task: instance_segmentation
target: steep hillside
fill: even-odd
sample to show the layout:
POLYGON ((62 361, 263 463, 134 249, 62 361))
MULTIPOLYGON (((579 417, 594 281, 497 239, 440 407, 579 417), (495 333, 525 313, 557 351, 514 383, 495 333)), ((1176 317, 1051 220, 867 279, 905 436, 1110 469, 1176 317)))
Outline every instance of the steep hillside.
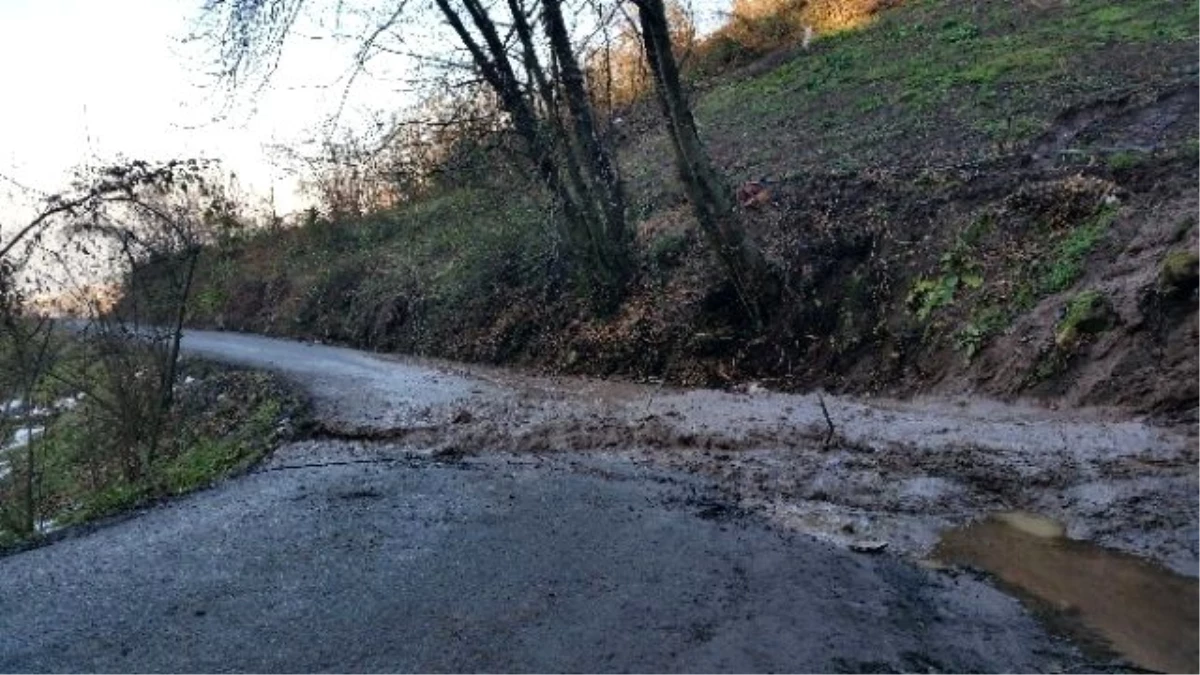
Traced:
MULTIPOLYGON (((555 371, 648 378, 689 385, 726 386, 753 380, 785 390, 818 387, 862 393, 979 392, 1002 397, 1033 396, 1064 405, 1112 405, 1174 419, 1195 419, 1197 402, 1197 6, 1195 2, 925 0, 885 11, 872 23, 765 57, 741 70, 696 84, 695 109, 713 155, 734 181, 760 180, 771 196, 743 214, 783 277, 786 289, 761 334, 742 324, 730 290, 694 231, 657 120, 651 108, 631 110, 620 126, 620 158, 632 197, 642 259, 634 291, 614 316, 596 317, 573 289, 546 231, 544 207, 534 190, 488 187, 488 181, 356 222, 325 222, 212 247, 200 267, 192 319, 195 324, 316 338, 387 350, 531 366, 555 371)), ((154 269, 141 271, 135 289, 153 281, 154 269)))

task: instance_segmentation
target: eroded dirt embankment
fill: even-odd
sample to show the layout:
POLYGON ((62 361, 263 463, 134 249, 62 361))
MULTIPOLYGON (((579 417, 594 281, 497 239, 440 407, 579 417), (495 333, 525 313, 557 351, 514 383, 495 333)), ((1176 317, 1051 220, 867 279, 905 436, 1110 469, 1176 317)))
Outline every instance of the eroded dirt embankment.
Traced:
POLYGON ((846 545, 884 543, 895 553, 924 559, 942 530, 998 511, 1023 510, 1040 513, 1066 523, 1068 535, 1155 559, 1184 574, 1197 574, 1197 451, 1192 430, 1155 427, 1102 410, 1062 412, 969 399, 875 400, 827 396, 823 410, 819 396, 781 394, 750 387, 743 393, 680 390, 584 379, 538 377, 485 368, 373 356, 351 350, 231 334, 190 332, 184 346, 194 353, 282 370, 311 389, 319 421, 312 440, 288 448, 289 462, 323 462, 321 437, 356 441, 341 450, 352 460, 415 454, 444 457, 504 453, 538 457, 572 452, 689 472, 714 479, 735 507, 763 513, 783 526, 846 545))

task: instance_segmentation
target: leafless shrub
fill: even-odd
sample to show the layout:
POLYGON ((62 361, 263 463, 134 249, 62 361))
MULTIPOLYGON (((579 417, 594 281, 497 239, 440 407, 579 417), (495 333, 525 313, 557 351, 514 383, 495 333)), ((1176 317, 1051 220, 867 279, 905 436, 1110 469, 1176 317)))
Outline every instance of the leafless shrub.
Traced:
POLYGON ((27 535, 35 531, 38 511, 38 447, 40 440, 35 432, 35 412, 43 408, 39 387, 58 356, 52 341, 54 322, 43 316, 28 316, 22 311, 23 294, 14 281, 16 268, 11 262, 0 258, 0 382, 0 481, 6 481, 7 485, 0 484, 0 494, 7 494, 10 499, 0 499, 0 527, 27 535))
MULTIPOLYGON (((136 161, 82 172, 70 190, 46 199, 42 211, 4 245, 0 266, 0 359, 5 361, 5 392, 21 396, 26 427, 33 407, 50 411, 47 391, 64 390, 86 394, 84 402, 73 414, 88 439, 78 462, 100 483, 114 477, 103 475, 115 469, 117 479, 131 485, 144 478, 158 457, 173 401, 182 332, 197 261, 203 246, 228 236, 239 227, 235 206, 213 182, 213 164, 201 161, 175 161, 158 164, 136 161), (44 313, 56 303, 46 300, 47 288, 37 288, 42 297, 35 303, 15 281, 16 270, 27 262, 34 247, 44 252, 39 279, 58 278, 67 282, 55 290, 61 296, 70 296, 74 317, 65 322, 73 335, 68 339, 44 313), (125 296, 115 299, 94 289, 120 286, 125 296), (59 267, 57 276, 45 268, 48 260, 59 267)), ((7 494, 20 494, 23 503, 15 529, 23 533, 35 532, 38 512, 36 439, 29 439, 19 473, 24 484, 7 494)))

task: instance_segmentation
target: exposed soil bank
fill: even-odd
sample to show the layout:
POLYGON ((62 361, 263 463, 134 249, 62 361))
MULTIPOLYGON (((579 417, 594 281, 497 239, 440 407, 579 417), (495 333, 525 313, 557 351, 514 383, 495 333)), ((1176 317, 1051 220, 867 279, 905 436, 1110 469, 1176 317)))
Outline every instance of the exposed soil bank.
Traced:
POLYGON ((861 175, 814 174, 775 185, 775 202, 745 217, 787 284, 762 333, 745 326, 732 292, 679 208, 643 224, 640 238, 647 256, 629 298, 613 316, 596 317, 569 290, 496 283, 491 293, 440 304, 381 263, 366 277, 357 258, 288 261, 289 247, 302 246, 307 233, 286 234, 232 253, 212 252, 214 269, 202 264, 197 283, 200 296, 225 298, 221 305, 200 303, 192 315, 194 324, 457 360, 537 368, 541 372, 664 381, 677 386, 727 388, 760 382, 775 390, 810 391, 814 388, 863 395, 976 395, 1010 401, 1035 400, 1051 406, 1110 406, 1172 422, 1196 422, 1198 362, 1195 155, 1179 153, 1116 172, 1105 167, 1023 168, 999 164, 977 167, 875 172, 861 175), (270 271, 256 267, 264 257, 285 257, 270 271), (312 265, 333 265, 333 271, 311 271, 312 265))
MULTIPOLYGON (((651 213, 638 224, 638 270, 627 298, 612 316, 596 316, 537 235, 545 226, 511 204, 504 191, 465 190, 377 217, 379 222, 332 223, 282 232, 207 252, 198 272, 194 324, 474 362, 532 367, 544 372, 665 381, 678 386, 721 388, 757 381, 787 391, 825 390, 863 395, 970 394, 1005 400, 1032 399, 1053 406, 1111 406, 1173 422, 1196 423, 1198 400, 1197 248, 1197 101, 1194 56, 1188 44, 1189 71, 1132 92, 1092 92, 1094 97, 1062 110, 1042 136, 1004 154, 954 136, 935 139, 954 161, 934 164, 887 157, 854 169, 779 161, 767 201, 740 215, 779 276, 782 293, 765 301, 766 324, 760 332, 747 327, 734 294, 671 188, 658 185, 651 213), (477 239, 494 230, 525 233, 469 258, 442 239, 477 239)), ((713 140, 714 152, 734 166, 745 153, 745 133, 713 140)), ((767 136, 772 143, 821 145, 824 139, 796 139, 781 133, 767 136)), ((147 268, 134 286, 154 286, 155 269, 147 268)), ((656 126, 628 142, 644 143, 656 126)), ((1179 59, 1173 47, 1162 58, 1179 59)))
MULTIPOLYGON (((1133 7, 1099 0, 1027 3, 936 0, 878 3, 872 21, 696 84, 694 106, 707 148, 734 189, 755 180, 759 196, 737 214, 777 274, 780 292, 761 299, 765 326, 753 330, 694 224, 675 174, 669 142, 652 99, 623 112, 611 135, 628 189, 629 223, 636 228, 636 269, 627 296, 613 314, 597 315, 553 231, 528 167, 484 152, 472 170, 448 171, 437 189, 393 208, 354 217, 311 218, 307 224, 207 246, 196 274, 194 325, 314 339, 382 351, 536 368, 542 372, 662 380, 678 386, 720 388, 760 381, 773 389, 895 396, 966 394, 1006 400, 1035 399, 1052 406, 1112 406, 1170 421, 1197 422, 1198 390, 1198 120, 1195 3, 1156 0, 1133 7)), ((142 310, 152 305, 157 269, 150 264, 131 279, 130 290, 148 291, 142 310)))

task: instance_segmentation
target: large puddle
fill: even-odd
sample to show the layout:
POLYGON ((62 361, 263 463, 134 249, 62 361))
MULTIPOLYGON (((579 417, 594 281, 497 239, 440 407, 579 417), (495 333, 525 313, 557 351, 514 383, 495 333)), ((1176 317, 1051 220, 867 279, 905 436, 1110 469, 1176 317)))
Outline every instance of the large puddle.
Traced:
POLYGON ((1007 512, 947 533, 933 554, 941 562, 969 565, 990 572, 1005 583, 1045 603, 1070 620, 1064 623, 1087 634, 1078 635, 1086 644, 1098 638, 1137 666, 1155 671, 1179 673, 1200 673, 1198 650, 1198 580, 1184 577, 1137 557, 1066 538, 1063 528, 1053 521, 1029 514, 1007 512))

